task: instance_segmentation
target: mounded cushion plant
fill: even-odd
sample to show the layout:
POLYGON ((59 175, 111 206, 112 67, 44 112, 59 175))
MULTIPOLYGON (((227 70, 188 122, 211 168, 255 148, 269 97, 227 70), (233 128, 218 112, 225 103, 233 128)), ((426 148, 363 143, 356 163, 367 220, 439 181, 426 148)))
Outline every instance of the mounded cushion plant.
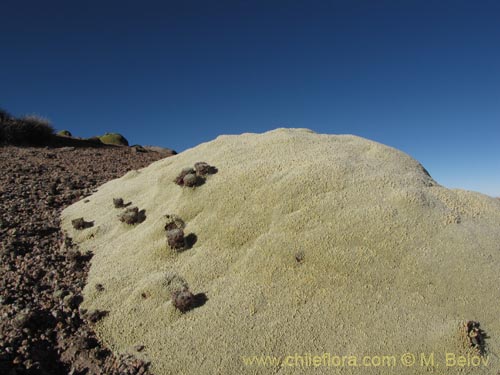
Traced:
POLYGON ((128 146, 129 144, 126 138, 122 135, 118 133, 105 133, 104 135, 99 137, 100 141, 105 144, 115 145, 128 146))
MULTIPOLYGON (((111 318, 100 321, 95 332, 118 353, 126 352, 134 342, 145 346, 153 374, 210 373, 246 374, 255 370, 234 358, 266 350, 278 353, 311 352, 311 343, 319 342, 319 347, 347 347, 358 353, 406 351, 467 353, 481 349, 483 339, 482 327, 492 339, 484 339, 488 349, 499 349, 500 325, 498 318, 500 251, 500 202, 483 194, 442 187, 426 174, 418 162, 396 149, 351 135, 320 135, 304 129, 280 129, 266 133, 222 136, 106 184, 91 196, 92 205, 77 202, 63 211, 61 225, 83 249, 94 253, 81 308, 109 310, 111 318), (172 222, 163 216, 168 212, 177 213, 200 238, 196 248, 179 254, 167 248, 164 226, 172 222), (203 159, 221 170, 207 179, 206 185, 193 191, 171 183, 182 169, 203 159), (129 198, 149 211, 147 221, 137 227, 127 227, 115 218, 118 212, 111 206, 113 197, 129 198), (189 280, 191 293, 204 291, 211 299, 200 308, 186 309, 193 298, 176 283, 165 288, 165 272, 170 270, 189 280), (71 227, 71 218, 93 217, 103 230, 79 232, 71 227), (461 215, 461 223, 450 222, 447 217, 451 211, 461 215), (105 283, 107 290, 96 294, 94 284, 105 283), (464 320, 482 323, 465 326, 464 320), (196 347, 196 355, 187 349, 196 347)), ((399 366, 397 374, 412 375, 419 371, 399 366)), ((363 368, 363 375, 379 375, 380 368, 363 368)))

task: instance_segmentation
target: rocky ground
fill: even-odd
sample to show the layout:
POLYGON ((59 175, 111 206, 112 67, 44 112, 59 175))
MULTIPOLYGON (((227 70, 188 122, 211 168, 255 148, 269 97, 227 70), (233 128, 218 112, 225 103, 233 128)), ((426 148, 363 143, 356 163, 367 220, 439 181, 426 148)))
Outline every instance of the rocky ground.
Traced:
POLYGON ((86 315, 79 308, 92 254, 81 254, 69 238, 65 238, 59 227, 60 213, 66 206, 91 194, 95 188, 107 181, 121 176, 130 170, 146 166, 152 162, 171 155, 160 150, 144 152, 136 148, 86 145, 79 147, 23 148, 8 146, 0 147, 0 369, 0 374, 148 374, 148 364, 128 356, 116 357, 99 342, 92 329, 94 317, 86 315))

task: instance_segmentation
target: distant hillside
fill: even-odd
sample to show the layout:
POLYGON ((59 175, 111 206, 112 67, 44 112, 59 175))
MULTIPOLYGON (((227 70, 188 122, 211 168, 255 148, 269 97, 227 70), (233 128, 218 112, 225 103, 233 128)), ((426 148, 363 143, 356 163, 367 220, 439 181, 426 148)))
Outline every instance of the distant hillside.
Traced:
POLYGON ((135 152, 154 152, 163 153, 166 155, 174 155, 178 153, 174 150, 156 146, 145 146, 137 145, 129 146, 129 142, 122 134, 116 133, 105 133, 101 136, 96 136, 88 138, 82 138, 74 135, 68 130, 60 130, 56 134, 50 120, 34 115, 24 116, 17 118, 13 116, 8 112, 0 108, 0 145, 62 147, 128 147, 135 152))

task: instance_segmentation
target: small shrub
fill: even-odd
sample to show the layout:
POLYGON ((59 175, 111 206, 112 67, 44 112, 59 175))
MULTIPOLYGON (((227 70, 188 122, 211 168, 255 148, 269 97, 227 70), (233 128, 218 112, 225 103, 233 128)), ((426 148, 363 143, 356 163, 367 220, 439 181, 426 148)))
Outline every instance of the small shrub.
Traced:
POLYGON ((183 220, 179 217, 176 215, 164 215, 167 220, 167 222, 165 226, 165 230, 167 231, 172 229, 176 229, 178 228, 183 229, 185 228, 185 224, 183 220))
POLYGON ((175 308, 184 313, 192 309, 195 305, 196 298, 190 291, 186 288, 172 292, 172 302, 175 308))
POLYGON ((93 226, 93 222, 87 222, 82 218, 78 218, 71 221, 73 228, 77 230, 81 230, 92 227, 93 226))
POLYGON ((190 168, 184 168, 180 173, 175 179, 174 181, 176 184, 180 186, 193 187, 202 185, 204 182, 204 178, 200 176, 197 175, 195 170, 194 169, 189 167, 190 168))
POLYGON ((198 185, 200 180, 199 181, 199 176, 195 175, 197 174, 190 173, 186 175, 185 175, 183 179, 183 185, 189 187, 193 187, 198 185))
POLYGON ((210 174, 214 174, 218 171, 216 167, 212 166, 205 162, 198 162, 194 164, 194 168, 198 176, 205 176, 210 174))
POLYGON ((167 239, 167 243, 170 248, 174 250, 179 251, 183 250, 187 248, 187 242, 184 236, 184 232, 185 224, 182 219, 175 215, 166 215, 167 221, 165 227, 167 239))
POLYGON ((198 162, 194 164, 194 168, 184 168, 179 175, 175 178, 174 182, 180 186, 193 187, 200 186, 205 183, 205 177, 210 174, 214 174, 218 171, 216 167, 211 166, 205 162, 198 162))
POLYGON ((131 205, 133 203, 131 202, 125 203, 123 199, 121 198, 113 198, 113 204, 115 208, 125 208, 131 205))
POLYGON ((7 122, 5 121, 10 121, 12 118, 12 116, 5 110, 1 108, 0 109, 0 123, 7 122))
POLYGON ((54 130, 49 120, 34 116, 26 116, 19 119, 9 118, 0 122, 0 143, 16 145, 45 145, 51 140, 54 134, 54 130))
POLYGON ((100 141, 105 144, 115 145, 124 146, 128 146, 129 144, 125 137, 118 133, 105 133, 104 135, 99 137, 100 141))
POLYGON ((180 186, 184 186, 184 179, 186 175, 191 174, 195 174, 195 170, 192 168, 188 167, 183 169, 182 170, 179 175, 175 178, 174 182, 178 185, 180 186))
POLYGON ((172 294, 172 302, 173 306, 183 313, 187 312, 193 309, 204 305, 208 299, 205 293, 199 293, 195 295, 190 291, 186 283, 186 286, 176 289, 172 294))
POLYGON ((485 339, 489 337, 486 335, 485 331, 480 328, 480 323, 475 321, 466 321, 467 338, 469 343, 471 347, 475 348, 480 354, 484 354, 486 349, 486 344, 485 339))
POLYGON ((58 132, 57 131, 57 135, 67 137, 72 137, 72 133, 67 130, 62 130, 58 132))
POLYGON ((175 228, 177 229, 172 229, 167 231, 166 236, 167 234, 167 242, 171 249, 178 251, 180 251, 186 248, 186 241, 184 235, 184 231, 179 228, 175 228))
POLYGON ((119 215, 119 219, 120 221, 130 225, 141 223, 146 219, 145 210, 140 210, 136 207, 131 207, 126 209, 123 213, 119 215))
POLYGON ((113 203, 115 208, 123 208, 125 206, 124 202, 122 198, 113 198, 113 203))

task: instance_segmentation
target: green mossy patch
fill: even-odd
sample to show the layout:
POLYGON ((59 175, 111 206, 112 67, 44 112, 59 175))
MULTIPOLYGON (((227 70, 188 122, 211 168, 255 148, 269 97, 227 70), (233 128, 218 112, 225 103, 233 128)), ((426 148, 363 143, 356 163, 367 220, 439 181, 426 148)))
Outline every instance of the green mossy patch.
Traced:
POLYGON ((122 135, 118 133, 105 133, 104 135, 99 137, 100 141, 105 144, 114 145, 124 146, 128 146, 129 144, 126 138, 122 135))

